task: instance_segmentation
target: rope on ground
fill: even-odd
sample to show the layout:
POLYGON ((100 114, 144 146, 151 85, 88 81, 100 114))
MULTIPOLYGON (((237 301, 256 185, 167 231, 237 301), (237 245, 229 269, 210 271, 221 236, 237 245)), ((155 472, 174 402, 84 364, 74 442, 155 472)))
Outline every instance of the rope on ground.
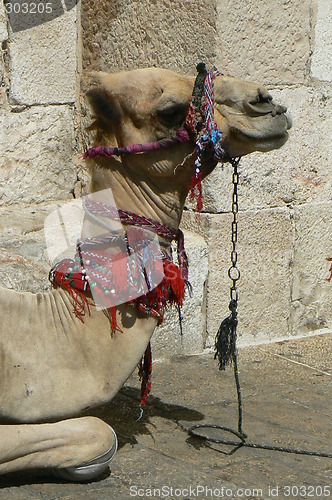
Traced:
MULTIPOLYGON (((332 458, 332 453, 328 453, 302 449, 290 448, 282 446, 268 445, 258 443, 248 442, 244 437, 240 435, 235 431, 229 428, 220 425, 208 424, 198 424, 187 429, 188 433, 192 436, 203 440, 208 442, 235 446, 236 450, 243 447, 268 450, 289 453, 321 457, 328 458, 332 458), (224 439, 217 439, 205 436, 195 431, 202 428, 208 428, 217 429, 229 432, 239 437, 240 441, 235 441, 224 439)), ((216 451, 220 451, 214 448, 216 451)))
MULTIPOLYGON (((207 442, 212 443, 230 445, 236 448, 229 453, 232 454, 239 449, 243 447, 276 451, 301 455, 318 456, 316 457, 332 458, 332 453, 328 453, 309 450, 292 448, 284 446, 268 445, 246 441, 248 436, 242 431, 242 400, 238 369, 236 354, 233 357, 233 365, 237 391, 238 409, 238 432, 228 427, 214 424, 197 424, 186 430, 193 437, 198 438, 207 442), (222 430, 230 433, 239 438, 239 441, 212 438, 201 434, 197 431, 200 429, 213 429, 222 430)), ((216 451, 221 451, 212 447, 210 448, 216 451)))
MULTIPOLYGON (((240 277, 240 272, 237 266, 237 251, 236 247, 238 236, 238 222, 237 217, 239 209, 238 202, 238 191, 239 179, 238 166, 240 158, 230 160, 233 167, 233 186, 232 209, 233 218, 232 225, 232 245, 231 260, 232 264, 228 272, 228 275, 232 282, 230 293, 231 299, 229 307, 231 315, 222 321, 216 337, 216 341, 215 345, 216 349, 215 359, 218 358, 219 362, 219 369, 224 370, 227 364, 233 364, 235 383, 236 383, 238 406, 238 429, 237 431, 225 426, 210 424, 198 424, 191 427, 187 430, 190 435, 210 443, 230 445, 236 447, 228 454, 232 454, 239 449, 243 447, 275 451, 328 458, 332 458, 332 453, 319 452, 315 451, 285 447, 285 446, 268 445, 246 441, 248 436, 242 431, 242 400, 240 383, 238 370, 236 342, 237 336, 237 326, 238 322, 237 315, 238 298, 237 283, 240 277), (203 428, 208 429, 216 429, 231 433, 237 437, 239 441, 223 439, 217 439, 200 434, 198 430, 203 428)), ((212 447, 210 448, 216 451, 221 451, 212 447)))

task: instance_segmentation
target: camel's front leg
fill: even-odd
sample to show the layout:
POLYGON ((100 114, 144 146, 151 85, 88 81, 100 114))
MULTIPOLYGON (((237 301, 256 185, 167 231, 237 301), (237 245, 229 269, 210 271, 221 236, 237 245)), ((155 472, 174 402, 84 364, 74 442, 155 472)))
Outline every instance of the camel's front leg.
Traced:
POLYGON ((117 446, 117 440, 114 431, 100 419, 93 417, 80 417, 82 418, 71 419, 49 424, 34 424, 0 425, 0 474, 19 470, 40 468, 49 469, 51 473, 57 477, 75 481, 89 480, 101 474, 108 466, 115 453, 117 446))

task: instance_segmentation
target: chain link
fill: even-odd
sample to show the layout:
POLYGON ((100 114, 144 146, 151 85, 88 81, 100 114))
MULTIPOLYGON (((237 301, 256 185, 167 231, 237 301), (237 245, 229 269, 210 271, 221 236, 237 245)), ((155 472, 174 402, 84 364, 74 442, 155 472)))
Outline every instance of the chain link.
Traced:
POLYGON ((234 301, 237 306, 238 297, 237 282, 240 278, 240 271, 237 265, 238 255, 236 246, 238 239, 238 190, 239 180, 238 165, 241 158, 231 159, 231 163, 233 167, 233 175, 232 179, 233 185, 232 210, 233 217, 232 224, 232 235, 231 239, 232 243, 231 260, 232 264, 228 271, 228 275, 232 282, 232 285, 230 289, 230 296, 232 301, 234 301))

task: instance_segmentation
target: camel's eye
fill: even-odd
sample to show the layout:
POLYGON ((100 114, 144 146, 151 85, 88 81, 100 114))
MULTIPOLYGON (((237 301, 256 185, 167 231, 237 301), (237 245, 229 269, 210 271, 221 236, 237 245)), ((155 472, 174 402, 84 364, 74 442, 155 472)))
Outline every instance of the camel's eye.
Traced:
POLYGON ((186 117, 188 106, 188 104, 184 103, 178 104, 180 103, 173 103, 169 105, 162 108, 157 111, 157 115, 160 121, 165 125, 169 127, 179 126, 183 123, 186 117))
POLYGON ((230 107, 235 107, 237 103, 235 99, 230 98, 226 98, 226 99, 219 102, 218 103, 218 104, 223 105, 230 107))

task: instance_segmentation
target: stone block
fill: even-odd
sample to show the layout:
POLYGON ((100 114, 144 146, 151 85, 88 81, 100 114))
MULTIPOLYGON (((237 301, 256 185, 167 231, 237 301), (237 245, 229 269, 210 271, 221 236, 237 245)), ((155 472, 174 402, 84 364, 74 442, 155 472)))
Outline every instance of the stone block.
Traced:
POLYGON ((2 42, 8 38, 7 27, 7 21, 5 11, 4 4, 5 3, 1 2, 0 7, 0 42, 2 42))
POLYGON ((303 334, 324 328, 332 328, 332 282, 326 282, 329 275, 328 269, 330 265, 325 259, 332 256, 332 202, 328 203, 310 204, 294 207, 295 233, 295 239, 293 273, 292 302, 291 327, 292 333, 303 334))
POLYGON ((154 356, 160 358, 183 354, 188 355, 202 352, 206 328, 205 299, 205 290, 208 271, 208 251, 206 242, 202 237, 189 231, 185 231, 185 246, 189 261, 189 280, 192 286, 192 297, 187 293, 182 312, 183 337, 180 336, 179 316, 176 308, 166 312, 165 321, 156 331, 153 337, 152 345, 154 356))
POLYGON ((217 62, 218 68, 227 74, 273 84, 280 83, 299 83, 304 82, 308 57, 310 48, 310 30, 311 0, 272 0, 268 2, 264 0, 257 0, 253 2, 242 0, 235 2, 231 0, 217 0, 217 9, 218 15, 217 28, 218 36, 217 45, 218 49, 217 62))
MULTIPOLYGON (((254 153, 242 158, 239 167, 240 176, 239 199, 240 209, 245 210, 257 207, 280 206, 317 202, 330 201, 332 190, 331 164, 332 160, 332 141, 328 139, 331 135, 332 121, 332 88, 327 84, 318 88, 302 87, 271 91, 275 101, 286 105, 292 117, 293 125, 289 132, 290 136, 288 142, 280 149, 265 153, 254 153)), ((231 184, 232 174, 232 169, 230 165, 220 166, 203 182, 204 188, 203 196, 204 210, 212 212, 226 212, 230 210, 232 188, 231 184)))
POLYGON ((76 168, 73 161, 74 135, 73 112, 69 106, 30 107, 23 111, 14 113, 4 112, 0 115, 1 132, 0 137, 0 144, 2 155, 0 166, 0 205, 12 204, 39 203, 49 200, 63 200, 72 199, 71 191, 76 181, 76 168))
POLYGON ((0 2, 0 47, 1 45, 0 52, 0 108, 4 107, 6 101, 4 84, 5 64, 4 65, 5 47, 6 41, 8 37, 6 19, 4 4, 0 2))
POLYGON ((37 205, 28 207, 15 206, 10 209, 0 209, 0 285, 7 288, 11 288, 20 291, 38 292, 49 288, 48 273, 50 268, 50 264, 47 256, 44 233, 44 221, 49 212, 56 207, 52 205, 37 205))
MULTIPOLYGON (((291 268, 293 245, 293 230, 291 217, 288 209, 277 208, 244 212, 239 213, 238 242, 238 265, 241 275, 238 285, 239 295, 239 323, 238 332, 240 344, 250 344, 260 341, 265 341, 288 335, 288 324, 290 312, 291 268)), ((231 264, 231 228, 232 218, 231 214, 207 215, 210 227, 207 237, 209 252, 209 274, 207 292, 207 346, 213 345, 215 336, 222 320, 229 315, 230 287, 232 283, 228 276, 228 270, 231 264)))
POLYGON ((29 28, 12 32, 10 39, 10 62, 11 78, 10 97, 12 102, 22 104, 53 104, 74 102, 76 98, 77 72, 76 47, 77 43, 77 8, 73 9, 53 19, 29 28))
POLYGON ((317 6, 317 14, 315 28, 314 46, 311 64, 311 71, 313 77, 323 81, 332 81, 332 39, 331 35, 332 31, 332 4, 330 0, 316 0, 317 6))
POLYGON ((82 2, 82 20, 84 51, 83 58, 85 67, 94 70, 117 71, 123 69, 131 69, 150 66, 164 67, 194 74, 197 63, 203 60, 209 65, 215 64, 215 54, 216 21, 215 0, 203 3, 199 0, 183 0, 179 1, 161 0, 135 0, 104 2, 96 15, 96 2, 92 0, 82 2))

